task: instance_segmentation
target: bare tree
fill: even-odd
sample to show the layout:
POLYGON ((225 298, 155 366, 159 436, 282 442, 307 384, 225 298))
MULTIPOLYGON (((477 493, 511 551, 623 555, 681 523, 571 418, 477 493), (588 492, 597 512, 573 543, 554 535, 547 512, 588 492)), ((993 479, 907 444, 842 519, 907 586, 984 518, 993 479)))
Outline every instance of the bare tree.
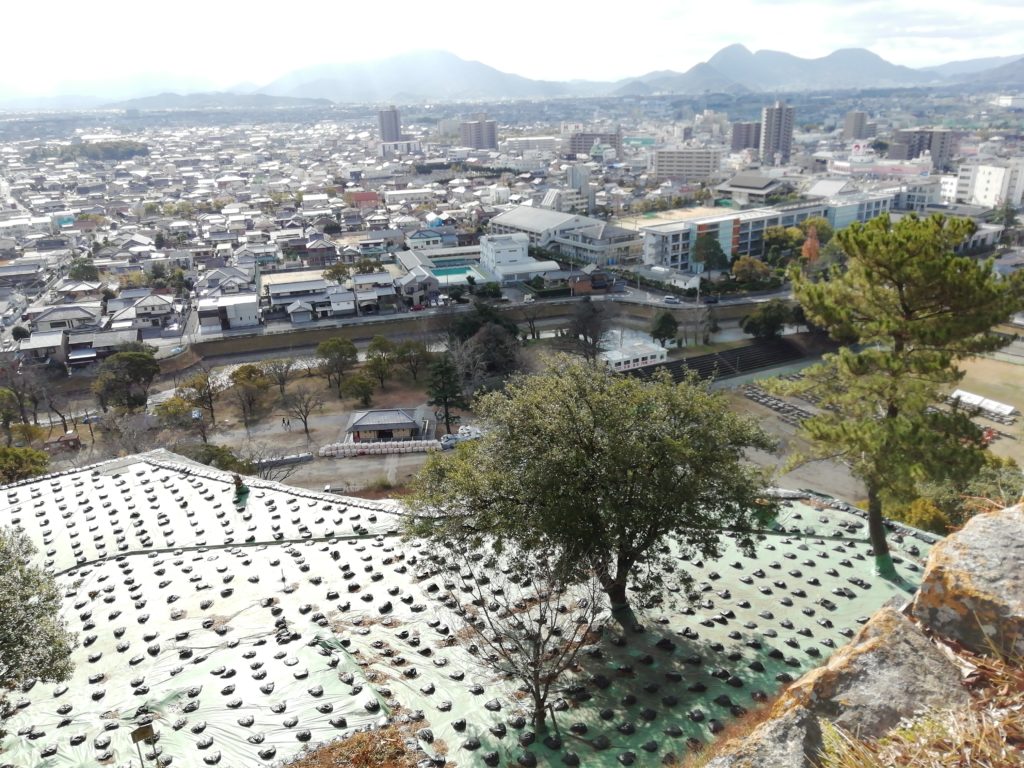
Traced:
POLYGON ((464 393, 469 396, 479 387, 486 375, 486 360, 482 350, 472 339, 461 341, 456 337, 450 336, 447 345, 448 351, 459 373, 463 386, 464 393))
POLYGON ((408 371, 414 382, 418 380, 418 373, 429 360, 429 353, 426 344, 421 340, 415 339, 402 342, 396 346, 396 356, 401 365, 408 371))
POLYGON ((301 420, 305 434, 309 438, 309 428, 308 424, 310 417, 313 412, 321 409, 324 403, 323 399, 309 390, 304 389, 285 397, 285 406, 287 414, 301 420))
POLYGON ((527 323, 529 338, 536 340, 540 338, 540 332, 537 325, 537 321, 541 316, 541 307, 534 303, 530 303, 523 306, 521 310, 522 319, 527 323))
POLYGON ((192 375, 181 385, 180 392, 181 396, 192 405, 206 411, 210 417, 211 425, 215 426, 215 406, 216 402, 227 388, 229 383, 223 377, 215 376, 209 368, 202 367, 199 371, 192 375))
POLYGON ((146 417, 142 414, 128 414, 118 415, 111 412, 102 415, 99 427, 106 437, 106 442, 113 454, 118 455, 129 455, 146 451, 153 448, 151 437, 148 433, 145 421, 146 417))
POLYGON ((278 387, 281 399, 285 399, 286 388, 288 384, 296 375, 296 360, 293 358, 281 358, 267 361, 263 363, 263 369, 265 373, 278 387))
POLYGON ((239 460, 249 465, 249 473, 261 479, 279 482, 284 482, 299 469, 300 463, 280 463, 285 455, 278 449, 262 443, 258 443, 248 440, 243 448, 235 453, 239 460))
POLYGON ((68 409, 68 404, 66 396, 54 387, 48 387, 45 391, 44 395, 47 407, 51 411, 58 417, 61 422, 64 434, 68 432, 68 420, 65 413, 68 409))
POLYGON ((607 331, 614 313, 613 306, 606 302, 597 303, 588 297, 584 297, 575 307, 571 316, 569 330, 570 336, 574 339, 577 350, 588 360, 595 360, 601 352, 601 342, 604 335, 607 331))
POLYGON ((41 383, 37 371, 31 366, 20 367, 14 359, 6 359, 0 365, 0 385, 10 391, 15 401, 22 423, 30 423, 29 411, 36 408, 40 396, 39 392, 41 383))
POLYGON ((519 563, 501 568, 493 554, 453 547, 445 550, 445 558, 460 570, 460 578, 449 580, 448 603, 473 639, 470 651, 483 668, 519 681, 532 700, 532 721, 538 733, 545 728, 548 699, 561 687, 559 683, 566 672, 576 667, 579 654, 590 641, 604 613, 600 583, 594 577, 582 584, 570 584, 561 577, 547 557, 536 553, 519 563))

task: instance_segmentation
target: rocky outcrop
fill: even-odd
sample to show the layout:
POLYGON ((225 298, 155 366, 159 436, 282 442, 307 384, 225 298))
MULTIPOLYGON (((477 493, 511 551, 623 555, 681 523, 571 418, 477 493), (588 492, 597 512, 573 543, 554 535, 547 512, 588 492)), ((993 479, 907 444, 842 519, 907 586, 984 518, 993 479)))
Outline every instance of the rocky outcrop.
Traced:
POLYGON ((817 717, 807 710, 798 706, 764 722, 742 740, 725 746, 722 754, 707 763, 705 768, 761 768, 768 766, 775 768, 802 768, 814 764, 822 743, 821 729, 817 717))
POLYGON ((933 547, 921 586, 913 605, 913 614, 921 623, 942 636, 957 640, 977 652, 986 653, 995 648, 1002 653, 1019 657, 1024 656, 1024 507, 1018 506, 1002 511, 974 516, 960 531, 933 547))
POLYGON ((825 665, 809 672, 786 690, 776 704, 773 711, 779 713, 798 706, 864 737, 880 737, 903 719, 925 711, 966 704, 969 697, 962 685, 960 671, 924 634, 914 623, 893 608, 882 608, 861 630, 847 646, 832 656, 825 665))
POLYGON ((827 664, 809 672, 788 688, 774 705, 770 718, 741 741, 723 746, 721 756, 708 764, 710 768, 742 768, 771 765, 786 768, 806 768, 815 764, 821 745, 820 719, 828 720, 847 730, 865 737, 880 737, 904 719, 925 711, 967 704, 969 697, 962 685, 959 671, 913 622, 893 608, 887 607, 876 613, 847 646, 834 654, 827 664))
POLYGON ((973 517, 964 528, 934 547, 910 612, 916 622, 894 607, 883 607, 844 648, 837 652, 825 665, 807 673, 782 694, 765 721, 744 738, 723 744, 708 768, 752 768, 759 766, 810 768, 817 764, 822 741, 822 722, 827 721, 863 738, 883 737, 903 720, 925 712, 954 709, 967 705, 971 698, 961 683, 961 670, 932 641, 926 632, 957 641, 978 652, 987 654, 994 648, 1013 658, 1024 657, 1024 506, 973 517))

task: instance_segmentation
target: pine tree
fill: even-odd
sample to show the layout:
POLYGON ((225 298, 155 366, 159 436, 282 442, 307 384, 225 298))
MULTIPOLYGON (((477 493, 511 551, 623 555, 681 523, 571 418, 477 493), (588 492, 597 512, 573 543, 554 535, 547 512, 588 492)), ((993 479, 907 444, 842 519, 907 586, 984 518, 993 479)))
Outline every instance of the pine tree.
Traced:
POLYGON ((964 410, 940 407, 949 389, 963 378, 958 362, 1001 347, 1007 340, 993 333, 992 328, 1022 306, 1024 280, 999 280, 990 263, 955 255, 954 250, 975 230, 972 221, 934 216, 922 220, 912 214, 894 223, 886 214, 865 224, 854 224, 836 235, 849 259, 845 270, 833 266, 826 279, 816 282, 797 268, 791 270, 794 292, 809 320, 846 346, 806 371, 805 378, 795 383, 780 383, 777 388, 793 393, 809 393, 820 397, 820 413, 803 423, 804 431, 816 447, 812 456, 842 458, 867 487, 870 537, 880 574, 894 576, 881 515, 883 498, 911 500, 918 482, 946 477, 966 478, 979 469, 985 452, 980 431, 964 410))
POLYGON ((450 411, 454 408, 463 409, 468 407, 463 391, 460 372, 450 354, 444 354, 433 363, 430 369, 430 380, 428 386, 428 403, 433 406, 440 407, 443 412, 443 420, 447 434, 451 434, 451 425, 454 419, 450 411))

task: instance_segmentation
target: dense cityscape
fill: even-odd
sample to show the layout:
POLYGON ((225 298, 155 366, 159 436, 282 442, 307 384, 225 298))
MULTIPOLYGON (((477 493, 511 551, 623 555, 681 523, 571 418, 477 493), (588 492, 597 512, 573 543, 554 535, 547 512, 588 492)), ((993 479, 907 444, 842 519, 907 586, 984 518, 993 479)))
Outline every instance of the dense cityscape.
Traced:
POLYGON ((618 80, 531 80, 439 51, 295 70, 265 85, 205 92, 44 95, 0 90, 0 469, 7 496, 0 531, 0 766, 63 768, 82 765, 381 767, 611 765, 745 766, 1022 765, 1023 647, 1019 563, 1024 524, 1020 417, 1024 393, 1024 57, 1006 56, 909 68, 856 48, 813 59, 731 45, 684 72, 664 70, 618 80))

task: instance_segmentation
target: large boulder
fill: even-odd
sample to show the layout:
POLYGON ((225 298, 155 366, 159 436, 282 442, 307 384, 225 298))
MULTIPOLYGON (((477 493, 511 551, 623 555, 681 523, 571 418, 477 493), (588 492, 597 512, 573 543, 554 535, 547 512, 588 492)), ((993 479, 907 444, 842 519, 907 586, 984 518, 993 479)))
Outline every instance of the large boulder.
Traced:
POLYGON ((923 633, 916 625, 898 611, 887 607, 875 614, 846 647, 835 653, 825 665, 809 672, 788 688, 776 703, 773 712, 780 715, 795 707, 802 707, 817 717, 826 719, 863 737, 880 737, 904 719, 929 710, 950 708, 966 704, 970 697, 962 685, 960 671, 923 633))
POLYGON ((919 621, 940 635, 957 640, 976 651, 985 652, 996 649, 1005 654, 1017 657, 1024 656, 1024 507, 1018 506, 1004 510, 975 516, 958 532, 951 535, 933 548, 912 610, 919 621))
POLYGON ((961 683, 960 672, 914 623, 893 607, 883 607, 861 630, 848 645, 834 654, 826 665, 808 672, 785 691, 772 708, 769 719, 745 736, 722 744, 707 768, 757 768, 764 766, 783 768, 812 768, 819 763, 822 741, 820 720, 827 720, 863 737, 881 737, 904 719, 929 710, 944 709, 966 704, 970 698, 961 683))
POLYGON ((705 768, 761 768, 768 765, 774 768, 805 768, 816 764, 822 743, 821 731, 818 719, 804 708, 797 706, 761 724, 748 735, 731 743, 722 744, 719 755, 708 762, 705 768))

